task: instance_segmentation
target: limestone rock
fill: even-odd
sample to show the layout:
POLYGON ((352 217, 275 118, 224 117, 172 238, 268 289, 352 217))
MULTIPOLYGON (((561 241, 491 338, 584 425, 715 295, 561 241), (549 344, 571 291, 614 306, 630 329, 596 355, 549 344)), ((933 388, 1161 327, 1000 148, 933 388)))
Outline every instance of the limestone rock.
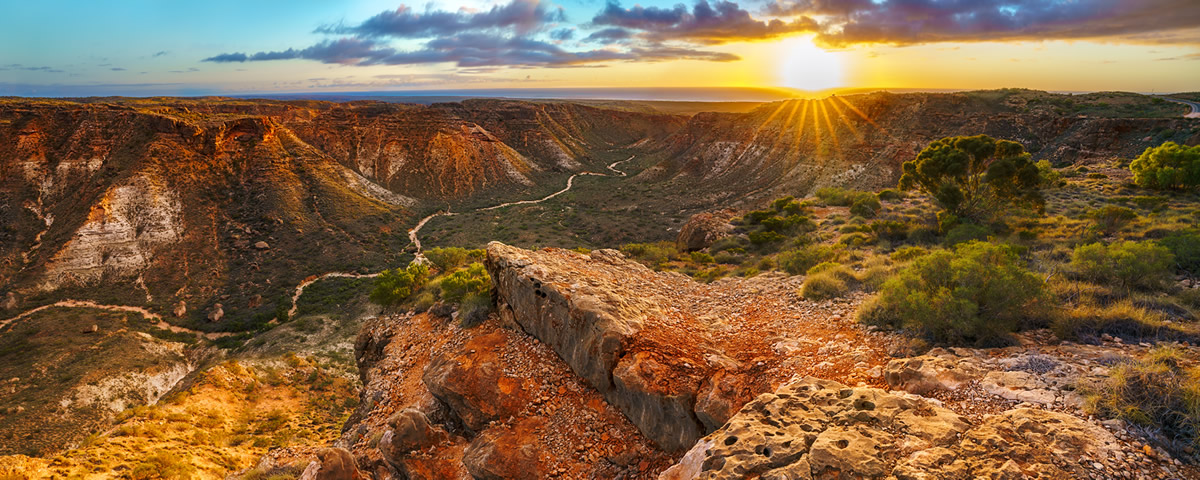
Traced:
POLYGON ((217 302, 210 311, 207 316, 208 320, 213 323, 220 322, 224 316, 223 305, 217 302))
POLYGON ((532 400, 522 387, 521 380, 505 374, 499 356, 499 349, 506 339, 500 332, 474 338, 453 355, 442 355, 432 359, 421 378, 430 392, 447 405, 469 430, 479 432, 491 421, 515 415, 532 400))
POLYGON ((462 462, 473 477, 479 480, 534 480, 546 477, 545 468, 539 461, 536 441, 539 429, 543 427, 544 420, 536 416, 522 420, 512 427, 490 429, 476 438, 465 450, 462 462))
POLYGON ((694 215, 685 223, 677 237, 676 243, 681 250, 688 251, 695 251, 709 247, 716 241, 730 235, 734 228, 729 221, 737 216, 737 211, 730 209, 711 212, 704 212, 694 215))
POLYGON ((263 241, 259 241, 254 244, 254 248, 260 250, 266 250, 270 248, 269 244, 267 242, 263 241))
POLYGON ((0 303, 0 308, 7 310, 11 310, 16 309, 18 305, 18 301, 15 292, 9 291, 5 296, 3 303, 0 303))
POLYGON ((180 300, 172 310, 172 314, 173 314, 175 318, 182 318, 187 312, 186 301, 180 300))
POLYGON ((367 480, 358 469, 353 456, 349 451, 341 448, 327 448, 318 452, 318 460, 311 462, 300 476, 298 480, 367 480))
POLYGON ((1120 448, 1116 439, 1103 428, 1070 415, 1031 408, 1016 409, 990 416, 973 426, 965 418, 922 397, 866 387, 851 388, 836 382, 809 377, 788 383, 775 392, 761 395, 746 405, 724 426, 699 441, 680 463, 665 471, 659 480, 762 478, 780 480, 819 478, 894 478, 902 480, 957 478, 1087 478, 1091 465, 1080 465, 1079 458, 1107 459, 1120 448))
POLYGON ((399 464, 402 458, 410 452, 436 445, 449 440, 449 435, 444 429, 430 424, 427 416, 422 412, 413 408, 406 408, 392 416, 388 421, 390 429, 381 437, 379 448, 385 457, 390 463, 399 464))

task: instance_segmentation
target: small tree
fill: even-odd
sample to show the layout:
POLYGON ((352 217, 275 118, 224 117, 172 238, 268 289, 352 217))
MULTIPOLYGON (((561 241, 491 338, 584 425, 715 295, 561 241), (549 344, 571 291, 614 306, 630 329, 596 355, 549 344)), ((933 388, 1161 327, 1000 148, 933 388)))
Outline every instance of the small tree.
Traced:
POLYGON ((1137 218, 1137 214, 1131 209, 1112 205, 1108 205, 1088 213, 1088 217, 1094 221, 1097 229, 1105 236, 1110 236, 1116 233, 1137 218))
POLYGON ((1179 190, 1200 186, 1200 146, 1187 147, 1179 145, 1173 142, 1167 142, 1159 146, 1148 148, 1136 159, 1132 161, 1129 168, 1134 174, 1134 180, 1140 187, 1159 189, 1172 189, 1179 190))
POLYGON ((985 220, 1006 206, 1030 207, 1040 212, 1044 209, 1044 200, 1040 189, 1042 182, 1039 170, 1021 144, 1005 140, 997 140, 986 135, 949 137, 932 142, 913 160, 904 163, 900 185, 902 189, 918 189, 931 197, 945 210, 957 216, 977 220, 985 220))
POLYGON ((368 298, 373 302, 384 306, 400 304, 424 285, 428 277, 429 267, 422 263, 413 262, 406 268, 398 268, 384 271, 376 278, 374 287, 368 298))

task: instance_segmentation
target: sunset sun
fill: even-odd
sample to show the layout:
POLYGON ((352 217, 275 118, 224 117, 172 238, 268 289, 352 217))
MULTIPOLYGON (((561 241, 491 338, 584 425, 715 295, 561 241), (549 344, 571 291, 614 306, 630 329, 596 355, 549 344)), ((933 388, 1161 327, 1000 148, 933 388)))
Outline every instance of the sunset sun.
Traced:
POLYGON ((777 75, 782 86, 809 91, 816 91, 845 86, 844 81, 844 63, 842 54, 825 50, 815 45, 809 37, 793 37, 778 43, 777 54, 780 60, 777 75))

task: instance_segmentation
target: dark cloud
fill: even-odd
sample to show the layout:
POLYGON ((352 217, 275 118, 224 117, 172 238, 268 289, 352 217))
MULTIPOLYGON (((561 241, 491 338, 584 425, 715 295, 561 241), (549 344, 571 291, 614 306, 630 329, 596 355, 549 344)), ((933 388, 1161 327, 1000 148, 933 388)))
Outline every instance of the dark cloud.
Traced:
POLYGON ((437 37, 484 30, 510 29, 522 34, 539 30, 547 24, 567 21, 561 7, 552 8, 538 0, 512 0, 508 4, 495 6, 486 11, 471 12, 464 9, 454 12, 439 10, 427 10, 423 12, 417 12, 404 4, 395 10, 380 13, 355 26, 325 26, 318 29, 317 33, 351 34, 364 37, 423 38, 437 37))
POLYGON ((25 66, 21 64, 8 64, 0 67, 0 70, 9 71, 9 70, 54 73, 64 73, 63 70, 47 66, 25 66))
POLYGON ((562 28, 553 31, 549 33, 550 38, 561 41, 565 41, 570 40, 574 38, 575 32, 575 28, 562 28))
POLYGON ((957 41, 995 41, 1097 38, 1102 37, 1143 37, 1149 43, 1164 43, 1197 38, 1195 30, 1200 29, 1200 3, 1195 0, 952 0, 777 0, 765 8, 765 13, 775 16, 818 16, 822 19, 817 38, 822 43, 834 46, 867 43, 896 44, 900 45, 957 41))
POLYGON ((627 40, 633 37, 633 32, 623 28, 613 27, 600 30, 592 33, 582 41, 588 42, 603 43, 612 43, 627 40))
POLYGON ((124 71, 127 69, 120 67, 114 67, 109 70, 113 71, 124 71))
POLYGON ((610 0, 601 12, 592 19, 591 24, 598 26, 609 26, 640 31, 639 36, 652 41, 683 40, 707 44, 716 44, 744 40, 769 39, 796 33, 814 31, 818 28, 817 22, 806 16, 800 16, 786 21, 778 19, 758 20, 735 2, 720 0, 710 3, 706 0, 698 0, 690 10, 680 3, 671 8, 643 7, 639 5, 626 9, 616 1, 610 0))
POLYGON ((169 54, 169 51, 159 51, 152 54, 151 57, 157 58, 169 54))

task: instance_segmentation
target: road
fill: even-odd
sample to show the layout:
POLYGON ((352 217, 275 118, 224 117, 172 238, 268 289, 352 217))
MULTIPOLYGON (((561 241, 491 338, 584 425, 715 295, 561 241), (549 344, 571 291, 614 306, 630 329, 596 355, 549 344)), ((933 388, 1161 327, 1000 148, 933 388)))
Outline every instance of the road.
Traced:
POLYGON ((1165 100, 1173 102, 1187 105, 1191 108, 1191 112, 1183 116, 1186 118, 1200 118, 1200 103, 1194 102, 1193 101, 1164 97, 1160 97, 1165 100))

